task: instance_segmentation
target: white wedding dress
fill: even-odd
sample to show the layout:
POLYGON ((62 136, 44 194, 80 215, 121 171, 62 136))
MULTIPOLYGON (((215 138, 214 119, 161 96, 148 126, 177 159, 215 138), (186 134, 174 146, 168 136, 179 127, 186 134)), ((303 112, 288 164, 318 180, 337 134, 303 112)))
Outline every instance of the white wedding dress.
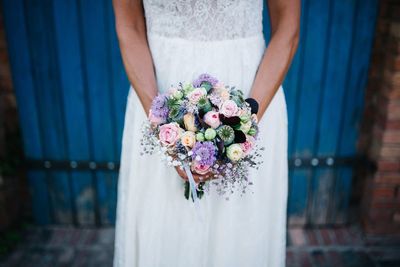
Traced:
MULTIPOLYGON (((200 200, 200 209, 204 218, 202 222, 198 220, 194 203, 184 198, 184 184, 173 168, 160 161, 159 155, 141 156, 141 126, 146 117, 135 91, 131 86, 127 101, 118 188, 114 267, 157 267, 161 266, 174 267, 262 267, 285 266, 287 183, 288 177, 287 154, 287 113, 283 87, 279 88, 260 123, 259 143, 264 146, 263 163, 259 170, 251 170, 251 178, 254 183, 250 192, 242 196, 235 194, 228 200, 212 191, 200 200)), ((235 86, 248 94, 266 46, 262 31, 262 0, 144 0, 148 39, 154 63, 159 90, 164 91, 181 81, 191 81, 203 73, 208 73, 228 85, 235 86)))

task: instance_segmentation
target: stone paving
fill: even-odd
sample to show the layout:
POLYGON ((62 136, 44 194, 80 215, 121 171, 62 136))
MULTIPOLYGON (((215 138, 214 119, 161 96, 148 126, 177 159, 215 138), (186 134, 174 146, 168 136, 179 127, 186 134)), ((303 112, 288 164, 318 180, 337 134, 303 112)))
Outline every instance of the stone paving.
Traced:
MULTIPOLYGON (((364 267, 374 266, 379 267, 400 267, 400 238, 387 238, 368 236, 364 236, 357 226, 340 228, 324 228, 312 229, 290 228, 288 232, 287 267, 298 267, 302 266, 321 267, 359 266, 364 267)), ((24 238, 11 253, 0 259, 0 267, 65 267, 90 266, 102 267, 112 266, 114 234, 114 228, 106 228, 92 229, 64 227, 30 227, 24 231, 24 238)))

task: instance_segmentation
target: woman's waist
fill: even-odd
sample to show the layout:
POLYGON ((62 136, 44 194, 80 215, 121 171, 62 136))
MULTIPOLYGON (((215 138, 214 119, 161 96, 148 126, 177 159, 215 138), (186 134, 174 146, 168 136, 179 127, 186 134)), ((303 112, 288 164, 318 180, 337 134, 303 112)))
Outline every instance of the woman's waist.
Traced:
POLYGON ((170 85, 175 85, 179 82, 191 81, 203 73, 208 73, 228 85, 235 86, 246 92, 250 89, 252 83, 258 66, 260 62, 265 49, 265 40, 262 34, 249 37, 225 40, 211 41, 198 41, 172 37, 167 37, 149 33, 148 38, 160 91, 166 90, 170 85))
POLYGON ((147 33, 148 40, 150 44, 158 44, 182 46, 199 47, 217 47, 238 46, 242 45, 245 46, 252 45, 261 46, 265 45, 265 40, 264 36, 262 32, 257 33, 249 36, 225 39, 221 39, 213 40, 214 39, 206 40, 201 39, 197 40, 192 38, 187 38, 175 36, 167 36, 149 31, 147 33))

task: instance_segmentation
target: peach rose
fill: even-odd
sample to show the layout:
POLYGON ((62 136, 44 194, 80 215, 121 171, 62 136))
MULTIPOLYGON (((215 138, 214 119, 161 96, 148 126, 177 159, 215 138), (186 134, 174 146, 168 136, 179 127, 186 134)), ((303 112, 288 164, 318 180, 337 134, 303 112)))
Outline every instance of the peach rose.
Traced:
POLYGON ((184 123, 186 130, 194 132, 198 131, 195 125, 195 118, 193 114, 189 113, 188 113, 183 116, 184 123))
POLYGON ((214 87, 215 92, 220 96, 222 100, 229 100, 230 96, 229 90, 228 90, 222 82, 218 82, 214 87))
POLYGON ((225 100, 229 100, 230 96, 230 94, 228 90, 226 89, 220 91, 220 95, 221 99, 225 101, 225 100))
POLYGON ((181 139, 182 144, 187 147, 193 147, 196 141, 196 137, 195 133, 190 131, 187 131, 182 134, 181 139))

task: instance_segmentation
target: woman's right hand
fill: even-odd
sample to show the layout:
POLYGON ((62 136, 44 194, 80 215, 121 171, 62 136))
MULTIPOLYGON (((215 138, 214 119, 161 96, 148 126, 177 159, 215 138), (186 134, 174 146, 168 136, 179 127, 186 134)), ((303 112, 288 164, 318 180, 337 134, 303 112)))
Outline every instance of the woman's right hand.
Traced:
MULTIPOLYGON (((192 173, 194 180, 197 184, 201 182, 203 182, 212 178, 212 173, 207 173, 203 175, 202 175, 195 173, 192 172, 192 173)), ((178 166, 175 166, 175 168, 178 174, 183 180, 188 181, 188 178, 185 171, 178 166)))

